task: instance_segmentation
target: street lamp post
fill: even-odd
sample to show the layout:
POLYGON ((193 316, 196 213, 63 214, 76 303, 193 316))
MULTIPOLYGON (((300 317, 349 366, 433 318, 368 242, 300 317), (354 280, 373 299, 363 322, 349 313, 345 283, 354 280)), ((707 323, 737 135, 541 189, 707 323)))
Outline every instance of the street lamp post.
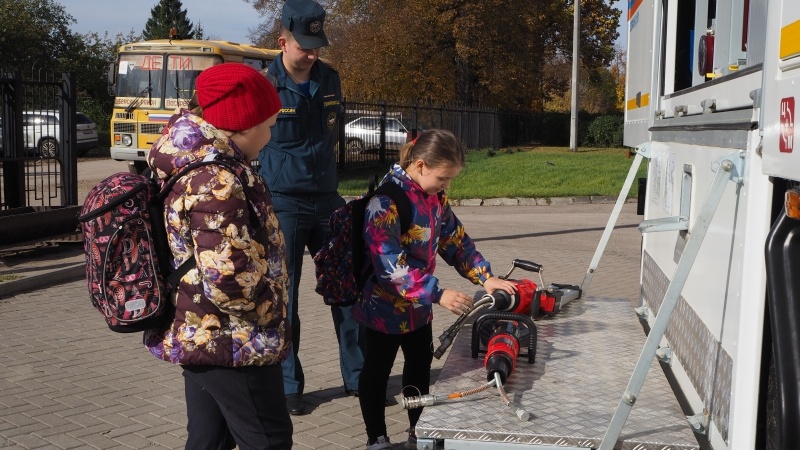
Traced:
POLYGON ((570 151, 577 151, 578 147, 577 137, 578 131, 578 88, 579 66, 580 21, 580 0, 574 0, 574 14, 573 37, 573 56, 572 69, 571 92, 571 110, 570 133, 570 151))

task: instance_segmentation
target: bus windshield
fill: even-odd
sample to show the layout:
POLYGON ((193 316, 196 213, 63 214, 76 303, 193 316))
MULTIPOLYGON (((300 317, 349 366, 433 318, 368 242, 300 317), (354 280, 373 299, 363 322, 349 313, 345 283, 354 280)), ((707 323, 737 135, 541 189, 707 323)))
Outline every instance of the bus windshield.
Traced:
POLYGON ((134 108, 139 107, 161 109, 173 109, 179 106, 186 106, 194 91, 196 78, 201 71, 221 61, 217 56, 154 54, 121 54, 118 67, 117 86, 117 95, 115 101, 115 106, 120 107, 134 108))

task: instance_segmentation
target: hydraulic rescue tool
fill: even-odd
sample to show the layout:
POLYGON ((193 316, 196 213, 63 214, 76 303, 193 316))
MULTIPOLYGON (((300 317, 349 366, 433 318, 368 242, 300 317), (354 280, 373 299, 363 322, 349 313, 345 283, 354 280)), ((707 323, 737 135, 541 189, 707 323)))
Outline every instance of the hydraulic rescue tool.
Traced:
MULTIPOLYGON (((551 284, 546 288, 542 288, 545 284, 542 277, 543 270, 542 265, 525 260, 515 259, 512 263, 512 267, 505 276, 500 277, 515 284, 515 293, 512 295, 500 290, 485 294, 477 301, 473 305, 468 312, 462 315, 439 337, 440 345, 434 352, 434 356, 439 359, 451 344, 460 329, 469 319, 483 315, 494 314, 493 318, 503 320, 516 320, 527 325, 528 330, 536 332, 532 320, 556 313, 568 303, 580 297, 581 293, 580 287, 574 285, 560 284, 551 284), (509 277, 515 268, 538 273, 540 284, 527 279, 510 279, 509 277)), ((535 352, 535 336, 532 336, 528 354, 529 362, 533 363, 535 352)), ((478 356, 473 349, 473 358, 478 356)), ((477 328, 473 327, 473 334, 477 328)))
POLYGON ((560 311, 567 303, 580 297, 580 287, 574 285, 552 284, 546 288, 542 277, 542 265, 530 261, 515 259, 509 272, 501 277, 515 284, 513 295, 500 290, 485 294, 475 302, 468 312, 462 315, 439 337, 440 345, 434 352, 436 359, 440 358, 452 343, 462 326, 473 317, 471 355, 476 359, 480 353, 485 353, 484 362, 487 383, 472 389, 444 395, 431 394, 403 398, 402 403, 405 409, 420 408, 448 400, 454 400, 483 391, 496 386, 504 404, 510 408, 518 419, 524 421, 528 420, 530 414, 511 401, 504 391, 503 386, 516 368, 516 361, 519 356, 527 356, 529 365, 535 362, 537 334, 534 320, 560 311), (510 279, 509 277, 515 268, 538 273, 540 284, 527 279, 510 279), (527 337, 527 353, 520 353, 521 342, 527 337), (487 335, 482 343, 481 335, 487 335))

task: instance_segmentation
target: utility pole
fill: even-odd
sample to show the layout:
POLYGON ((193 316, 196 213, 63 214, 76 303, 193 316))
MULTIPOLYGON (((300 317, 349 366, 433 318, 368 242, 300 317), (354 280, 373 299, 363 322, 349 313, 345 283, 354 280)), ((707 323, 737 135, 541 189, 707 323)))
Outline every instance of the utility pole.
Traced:
POLYGON ((570 134, 570 151, 576 152, 578 148, 578 94, 579 60, 580 26, 580 0, 574 0, 573 48, 572 79, 571 82, 571 111, 570 134))

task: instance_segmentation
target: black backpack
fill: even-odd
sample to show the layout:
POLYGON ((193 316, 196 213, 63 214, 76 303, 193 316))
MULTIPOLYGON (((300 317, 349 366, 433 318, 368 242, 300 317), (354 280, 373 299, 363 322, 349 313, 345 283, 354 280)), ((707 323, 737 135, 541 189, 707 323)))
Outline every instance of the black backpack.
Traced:
POLYGON ((401 229, 401 234, 405 234, 410 228, 412 210, 410 201, 401 187, 391 181, 387 181, 375 190, 370 189, 365 195, 349 202, 332 213, 329 222, 329 233, 326 243, 314 257, 317 282, 315 291, 321 295, 325 304, 331 306, 350 306, 361 299, 366 281, 372 273, 372 265, 365 252, 363 237, 365 210, 371 198, 378 194, 390 196, 397 208, 401 229))

